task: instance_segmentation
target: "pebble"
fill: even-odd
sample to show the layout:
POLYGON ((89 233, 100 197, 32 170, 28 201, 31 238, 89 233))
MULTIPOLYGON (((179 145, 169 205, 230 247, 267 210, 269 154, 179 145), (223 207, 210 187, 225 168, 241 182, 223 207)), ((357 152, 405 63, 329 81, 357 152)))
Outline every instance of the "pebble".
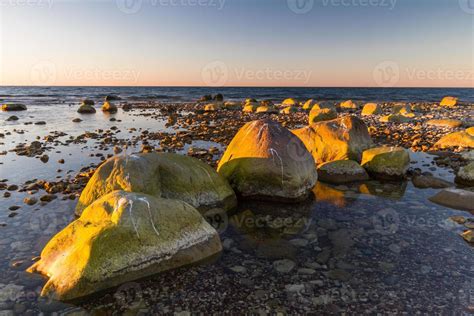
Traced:
POLYGON ((296 265, 294 261, 288 259, 284 259, 282 260, 278 260, 273 263, 273 266, 276 271, 280 273, 288 273, 294 269, 295 265, 296 265))
POLYGON ((37 203, 37 199, 34 197, 25 197, 23 201, 24 201, 25 204, 30 205, 30 206, 35 204, 37 203))

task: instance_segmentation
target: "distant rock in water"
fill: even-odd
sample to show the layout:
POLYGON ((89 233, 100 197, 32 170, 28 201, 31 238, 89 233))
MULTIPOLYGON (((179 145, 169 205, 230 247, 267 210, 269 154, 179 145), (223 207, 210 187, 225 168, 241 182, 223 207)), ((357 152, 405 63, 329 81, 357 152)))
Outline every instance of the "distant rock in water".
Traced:
POLYGON ((218 93, 220 94, 216 94, 213 98, 213 100, 220 102, 223 102, 224 98, 222 94, 218 93))
POLYGON ((472 162, 467 165, 461 168, 460 169, 457 174, 455 180, 456 183, 470 187, 474 187, 474 162, 472 162))
POLYGON ((22 111, 27 110, 27 109, 26 105, 17 103, 8 103, 2 105, 2 111, 22 111))
POLYGON ((20 119, 18 117, 13 115, 13 116, 8 117, 6 120, 7 121, 16 121, 20 119))
POLYGON ((337 160, 343 160, 347 159, 360 161, 364 150, 371 148, 373 144, 366 125, 362 120, 354 116, 345 116, 334 120, 315 123, 307 127, 292 131, 293 133, 301 139, 314 158, 317 164, 337 160))
POLYGON ((83 114, 92 114, 96 113, 96 109, 91 105, 83 103, 79 108, 77 111, 78 113, 83 114))
POLYGON ((406 173, 408 169, 410 161, 410 157, 406 149, 399 147, 380 147, 369 149, 363 152, 361 165, 372 175, 378 179, 387 180, 391 180, 406 179, 406 173))
POLYGON ((444 206, 455 209, 470 211, 474 211, 474 192, 458 189, 453 188, 449 188, 443 190, 439 192, 434 196, 429 199, 432 202, 444 206))
POLYGON ((301 141, 289 131, 278 123, 271 120, 259 120, 248 123, 241 128, 229 145, 218 166, 218 172, 227 179, 231 185, 241 196, 256 199, 280 201, 278 200, 291 201, 304 199, 318 180, 314 160, 301 141))
POLYGON ((105 102, 101 108, 103 112, 114 113, 116 113, 118 110, 117 106, 113 105, 115 104, 109 102, 105 102))
POLYGON ((82 99, 82 104, 85 105, 94 106, 95 104, 96 103, 92 100, 88 99, 84 99, 83 101, 82 99))
POLYGON ((80 217, 69 225, 50 240, 41 253, 41 259, 28 269, 28 272, 39 273, 49 278, 40 295, 60 300, 71 300, 79 298, 154 274, 194 263, 218 254, 222 249, 218 233, 200 214, 194 207, 182 201, 158 198, 145 194, 115 191, 102 197, 86 208, 80 217))
POLYGON ((81 194, 76 209, 76 214, 80 215, 85 208, 103 195, 116 190, 121 190, 129 192, 140 192, 157 197, 181 200, 190 204, 202 212, 216 207, 227 211, 236 206, 236 195, 226 180, 218 174, 211 167, 197 159, 181 155, 166 153, 150 153, 148 154, 138 154, 118 156, 109 159, 98 168, 81 194))
POLYGON ((114 95, 108 95, 105 97, 105 101, 107 102, 112 101, 118 101, 122 99, 121 97, 114 95))
POLYGON ((198 100, 199 102, 203 102, 212 101, 213 99, 212 95, 205 95, 198 100))

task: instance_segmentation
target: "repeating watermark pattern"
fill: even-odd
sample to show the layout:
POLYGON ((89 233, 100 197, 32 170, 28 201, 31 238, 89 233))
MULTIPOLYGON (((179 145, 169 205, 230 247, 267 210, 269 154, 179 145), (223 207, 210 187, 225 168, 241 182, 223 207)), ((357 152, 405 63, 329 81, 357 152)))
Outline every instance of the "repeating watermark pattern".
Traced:
POLYGON ((400 226, 400 218, 398 212, 391 208, 387 208, 379 211, 372 218, 372 222, 374 226, 375 231, 383 235, 388 235, 395 234, 398 230, 400 226))
POLYGON ((470 14, 474 14, 474 0, 459 0, 459 4, 462 10, 467 13, 470 14))
POLYGON ((383 61, 376 66, 373 71, 373 78, 377 85, 381 87, 394 87, 400 80, 400 70, 399 66, 396 62, 392 61, 383 61))
POLYGON ((122 12, 126 14, 134 14, 139 12, 142 8, 144 3, 148 4, 154 7, 179 7, 177 6, 186 7, 207 7, 214 8, 218 10, 222 10, 224 8, 226 0, 116 0, 116 4, 118 9, 122 12))
POLYGON ((406 68, 402 69, 398 63, 394 61, 384 61, 375 66, 373 73, 373 78, 378 87, 394 87, 403 79, 410 81, 459 81, 474 82, 474 70, 457 70, 437 68, 438 69, 432 69, 406 68))
POLYGON ((225 210, 216 208, 217 209, 212 209, 208 211, 203 214, 204 217, 211 226, 220 234, 224 232, 225 232, 228 227, 229 222, 227 214, 225 210))
MULTIPOLYGON (((375 7, 387 9, 392 10, 396 7, 397 0, 324 0, 320 0, 323 7, 375 7)), ((313 10, 315 5, 315 0, 287 0, 287 4, 289 9, 293 12, 297 14, 304 14, 309 12, 313 10)))
POLYGON ((77 66, 72 66, 62 69, 58 68, 55 63, 48 61, 42 61, 34 64, 30 71, 30 79, 32 84, 38 86, 47 86, 56 84, 59 77, 60 77, 69 81, 78 81, 82 82, 87 81, 99 81, 131 83, 137 83, 140 76, 140 72, 133 69, 116 69, 94 68, 85 68, 77 66))
POLYGON ((297 14, 303 14, 307 13, 313 9, 314 5, 314 0, 287 0, 287 4, 289 9, 292 11, 297 14))
POLYGON ((44 7, 49 9, 52 8, 53 4, 54 4, 54 0, 0 0, 0 7, 4 6, 17 7, 25 7, 29 6, 44 7))
POLYGON ((139 283, 135 282, 130 282, 121 285, 114 294, 114 297, 117 303, 124 308, 133 309, 140 307, 143 300, 143 292, 141 287, 139 283))
POLYGON ((284 69, 276 69, 268 67, 260 69, 254 69, 242 67, 236 68, 229 68, 225 62, 217 60, 209 63, 204 66, 201 71, 201 76, 202 80, 206 86, 215 87, 220 87, 224 86, 232 79, 238 82, 247 81, 268 81, 285 83, 289 81, 297 82, 303 85, 307 84, 309 82, 312 75, 312 71, 298 69, 294 70, 284 69))

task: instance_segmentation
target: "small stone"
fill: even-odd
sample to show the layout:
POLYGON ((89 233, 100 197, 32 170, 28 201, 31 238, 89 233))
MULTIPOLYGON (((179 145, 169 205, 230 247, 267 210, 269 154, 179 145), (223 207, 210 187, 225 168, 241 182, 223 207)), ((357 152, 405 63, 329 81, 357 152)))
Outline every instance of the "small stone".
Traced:
POLYGON ((74 118, 72 121, 72 122, 77 123, 82 122, 82 119, 78 118, 74 118))
POLYGON ((21 208, 19 207, 21 206, 15 206, 17 205, 9 207, 10 212, 11 211, 15 211, 21 208))
POLYGON ((58 159, 58 163, 63 164, 65 163, 65 160, 64 159, 60 159, 59 161, 58 159))
POLYGON ((247 272, 247 269, 245 267, 239 266, 233 266, 235 267, 231 267, 230 270, 232 270, 234 272, 239 273, 243 273, 247 272))
POLYGON ((45 202, 49 202, 57 198, 57 196, 52 194, 47 194, 45 195, 44 195, 40 197, 40 201, 45 202))
POLYGON ((317 272, 315 271, 317 270, 307 268, 301 268, 297 270, 298 274, 307 275, 311 275, 317 272))
POLYGON ((276 271, 280 273, 288 273, 292 270, 293 270, 295 266, 295 262, 291 261, 293 260, 286 259, 282 259, 284 260, 278 260, 273 263, 273 266, 276 271))
POLYGON ((34 197, 25 197, 24 199, 24 203, 31 206, 32 205, 36 204, 37 203, 37 199, 34 197))
POLYGON ((49 160, 49 156, 45 154, 46 155, 41 156, 40 159, 43 163, 47 163, 49 160))
POLYGON ((10 191, 14 191, 18 190, 18 186, 16 185, 11 185, 7 187, 7 190, 10 191))
POLYGON ((468 230, 461 234, 461 235, 466 241, 470 243, 474 243, 474 231, 472 230, 468 230))
POLYGON ((290 284, 285 286, 285 290, 289 292, 299 292, 297 293, 304 291, 305 287, 304 284, 290 284))
POLYGON ((342 281, 347 281, 351 279, 352 275, 348 272, 344 270, 340 269, 335 269, 330 271, 329 270, 328 277, 331 279, 342 281))
POLYGON ((11 116, 5 121, 16 121, 20 119, 16 116, 11 116))

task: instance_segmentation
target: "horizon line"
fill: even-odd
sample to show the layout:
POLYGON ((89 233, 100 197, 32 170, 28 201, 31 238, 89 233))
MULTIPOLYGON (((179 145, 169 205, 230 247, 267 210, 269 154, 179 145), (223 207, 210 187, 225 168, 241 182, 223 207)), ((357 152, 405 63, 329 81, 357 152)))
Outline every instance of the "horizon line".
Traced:
POLYGON ((190 86, 168 85, 144 85, 142 86, 138 85, 134 86, 124 85, 111 86, 105 85, 51 85, 47 86, 37 85, 0 85, 0 88, 9 87, 26 87, 33 88, 31 87, 42 88, 51 88, 55 87, 62 88, 70 88, 76 87, 95 88, 207 88, 211 89, 234 88, 330 88, 339 89, 343 88, 348 89, 474 89, 474 86, 458 87, 444 87, 422 86, 413 86, 391 87, 367 86, 223 86, 219 87, 205 86, 190 86))

